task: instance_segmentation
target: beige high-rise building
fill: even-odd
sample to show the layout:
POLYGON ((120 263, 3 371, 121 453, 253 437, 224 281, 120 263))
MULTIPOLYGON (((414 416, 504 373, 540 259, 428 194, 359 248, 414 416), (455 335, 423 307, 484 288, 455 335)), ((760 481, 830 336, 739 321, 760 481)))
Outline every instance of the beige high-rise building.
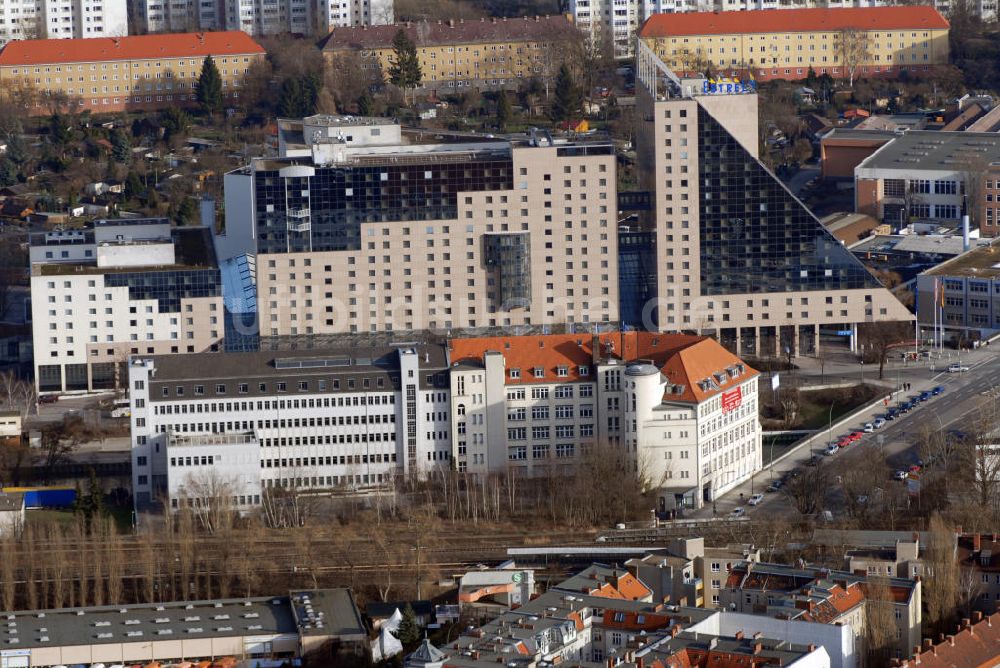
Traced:
POLYGON ((641 186, 651 193, 651 209, 645 223, 655 236, 656 294, 643 313, 646 326, 664 331, 691 330, 713 335, 739 355, 808 354, 815 350, 822 336, 850 338, 852 348, 857 342, 857 324, 875 321, 910 321, 913 316, 863 265, 824 228, 817 218, 758 160, 757 97, 752 86, 727 86, 728 92, 708 93, 703 79, 679 79, 641 40, 637 47, 637 124, 636 141, 641 186))
POLYGON ((260 158, 226 176, 226 237, 219 243, 223 257, 256 253, 258 316, 262 336, 572 323, 615 323, 618 319, 615 155, 608 141, 566 141, 538 132, 520 139, 450 137, 406 132, 388 119, 317 116, 298 121, 279 121, 279 158, 260 158))

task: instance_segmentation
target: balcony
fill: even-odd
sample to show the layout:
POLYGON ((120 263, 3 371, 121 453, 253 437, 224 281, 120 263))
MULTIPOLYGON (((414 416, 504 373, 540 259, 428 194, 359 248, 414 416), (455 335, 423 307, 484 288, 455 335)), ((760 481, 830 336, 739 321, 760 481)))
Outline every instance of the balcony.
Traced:
POLYGON ((309 232, 311 228, 310 209, 294 209, 287 211, 287 228, 289 231, 302 233, 309 232))

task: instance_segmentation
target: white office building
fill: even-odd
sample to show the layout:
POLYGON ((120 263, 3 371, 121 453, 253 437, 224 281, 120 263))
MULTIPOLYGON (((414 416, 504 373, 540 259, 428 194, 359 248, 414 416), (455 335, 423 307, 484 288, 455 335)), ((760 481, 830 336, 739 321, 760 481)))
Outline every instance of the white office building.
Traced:
POLYGON ((217 349, 224 333, 223 307, 220 277, 207 228, 172 228, 168 219, 158 219, 102 220, 85 229, 46 232, 31 235, 30 247, 34 364, 36 384, 40 393, 52 393, 111 389, 124 386, 123 366, 130 354, 198 353, 217 349))
POLYGON ((628 332, 597 335, 582 334, 456 339, 449 342, 453 453, 457 470, 480 473, 504 471, 512 468, 524 475, 542 475, 575 465, 588 449, 602 444, 621 449, 658 489, 659 511, 699 507, 747 480, 761 468, 761 440, 757 409, 757 373, 712 339, 686 335, 628 332))
POLYGON ((402 475, 422 476, 437 467, 449 468, 451 455, 450 406, 444 346, 424 345, 306 349, 176 356, 135 356, 128 367, 131 407, 133 487, 137 509, 161 502, 172 508, 217 497, 222 490, 240 506, 258 505, 268 490, 368 490, 402 475))

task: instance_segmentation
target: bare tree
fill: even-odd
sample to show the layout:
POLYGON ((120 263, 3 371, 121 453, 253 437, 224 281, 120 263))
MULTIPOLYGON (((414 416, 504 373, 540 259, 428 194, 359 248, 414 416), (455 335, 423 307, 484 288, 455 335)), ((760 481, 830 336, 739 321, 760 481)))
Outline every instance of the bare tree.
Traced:
POLYGON ((789 500, 798 512, 803 515, 813 515, 821 510, 825 501, 826 493, 830 480, 828 466, 821 462, 816 467, 806 467, 802 473, 789 480, 787 484, 782 488, 782 492, 789 500))
POLYGON ((925 577, 923 582, 922 597, 926 612, 925 621, 930 628, 943 630, 954 615, 958 600, 959 578, 959 566, 957 560, 955 532, 940 515, 935 513, 931 518, 927 534, 927 543, 924 553, 924 563, 925 577))
POLYGON ((848 74, 849 86, 853 87, 854 79, 858 69, 869 62, 871 58, 871 42, 867 31, 859 29, 848 28, 840 31, 837 36, 837 53, 840 64, 848 74))
POLYGON ((912 343, 913 329, 910 323, 895 321, 881 321, 877 322, 863 322, 858 327, 858 335, 862 348, 862 361, 866 363, 879 363, 879 380, 884 379, 884 369, 891 349, 898 344, 907 342, 912 343))
POLYGON ((894 608, 894 602, 889 579, 882 576, 868 576, 865 585, 865 637, 868 666, 881 666, 888 665, 892 654, 896 638, 896 626, 894 608))
POLYGON ((206 470, 195 473, 190 473, 185 477, 181 497, 182 504, 188 507, 200 526, 210 535, 231 528, 238 512, 234 500, 236 493, 236 483, 234 479, 223 475, 216 470, 206 470))

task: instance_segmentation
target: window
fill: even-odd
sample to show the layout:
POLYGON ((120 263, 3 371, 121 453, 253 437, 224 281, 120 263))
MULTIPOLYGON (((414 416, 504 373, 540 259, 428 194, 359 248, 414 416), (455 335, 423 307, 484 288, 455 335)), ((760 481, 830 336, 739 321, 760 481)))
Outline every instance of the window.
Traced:
POLYGON ((216 394, 225 394, 226 392, 226 385, 224 384, 218 384, 215 386, 215 390, 216 394))
POLYGON ((509 371, 509 377, 512 379, 519 379, 520 377, 520 369, 518 368, 511 368, 509 371))

